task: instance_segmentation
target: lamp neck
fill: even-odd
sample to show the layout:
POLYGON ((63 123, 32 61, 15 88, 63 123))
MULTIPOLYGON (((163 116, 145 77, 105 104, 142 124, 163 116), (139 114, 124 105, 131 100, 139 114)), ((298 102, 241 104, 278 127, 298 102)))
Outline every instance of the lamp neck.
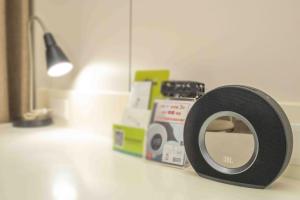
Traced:
POLYGON ((40 18, 37 16, 32 16, 29 18, 28 25, 30 28, 34 22, 35 21, 39 24, 42 29, 44 33, 47 33, 48 31, 47 27, 45 25, 41 19, 42 18, 40 18))
POLYGON ((37 16, 32 16, 30 17, 29 17, 27 26, 28 32, 28 43, 29 57, 28 61, 29 61, 30 74, 29 89, 30 87, 29 102, 29 110, 32 111, 35 109, 36 109, 37 103, 36 92, 36 88, 35 69, 34 48, 34 38, 33 28, 34 22, 37 22, 40 26, 42 29, 44 33, 48 33, 48 31, 45 25, 41 19, 37 16))

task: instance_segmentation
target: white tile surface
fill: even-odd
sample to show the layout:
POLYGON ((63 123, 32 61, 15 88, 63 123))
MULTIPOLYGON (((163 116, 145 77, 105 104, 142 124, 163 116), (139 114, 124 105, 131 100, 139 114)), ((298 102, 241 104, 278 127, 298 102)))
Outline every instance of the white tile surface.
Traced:
POLYGON ((132 200, 149 199, 172 199, 176 200, 191 199, 228 199, 233 200, 273 199, 298 200, 300 195, 300 181, 283 177, 276 181, 270 188, 263 190, 245 188, 223 184, 198 177, 192 170, 181 170, 160 165, 152 162, 111 151, 111 140, 97 133, 81 131, 68 128, 53 127, 32 129, 16 129, 8 125, 0 125, 0 200, 76 200, 111 199, 128 199, 132 200))

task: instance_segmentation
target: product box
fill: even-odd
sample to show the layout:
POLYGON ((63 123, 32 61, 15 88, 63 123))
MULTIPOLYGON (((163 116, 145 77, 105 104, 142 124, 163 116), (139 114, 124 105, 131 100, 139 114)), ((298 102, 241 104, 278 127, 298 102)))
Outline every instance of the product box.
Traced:
POLYGON ((145 130, 141 128, 137 128, 121 125, 116 124, 114 125, 113 126, 113 149, 121 152, 136 156, 141 157, 143 156, 144 148, 144 142, 145 130))
POLYGON ((194 103, 194 100, 179 100, 167 99, 165 100, 156 100, 153 109, 149 127, 148 126, 147 134, 146 157, 147 159, 178 166, 186 166, 188 162, 187 159, 184 147, 183 140, 184 124, 189 111, 194 103))

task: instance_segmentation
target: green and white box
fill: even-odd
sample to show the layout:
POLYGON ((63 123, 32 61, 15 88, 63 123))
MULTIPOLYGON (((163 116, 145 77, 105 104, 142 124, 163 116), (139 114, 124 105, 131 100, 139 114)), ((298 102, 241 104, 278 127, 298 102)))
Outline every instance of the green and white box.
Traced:
POLYGON ((138 128, 121 125, 116 124, 114 125, 113 126, 113 149, 121 152, 136 156, 141 157, 143 156, 144 148, 144 142, 145 130, 141 128, 138 128))

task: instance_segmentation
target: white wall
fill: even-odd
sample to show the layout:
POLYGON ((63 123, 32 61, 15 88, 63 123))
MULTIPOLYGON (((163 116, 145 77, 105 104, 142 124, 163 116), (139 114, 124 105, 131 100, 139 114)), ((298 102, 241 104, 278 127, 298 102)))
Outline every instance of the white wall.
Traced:
POLYGON ((52 79, 46 76, 46 71, 44 49, 41 30, 37 25, 35 38, 36 44, 36 61, 39 72, 37 76, 39 87, 47 87, 59 89, 71 89, 73 88, 84 91, 89 90, 103 90, 126 91, 128 88, 128 60, 129 14, 129 0, 34 0, 35 8, 35 14, 41 17, 49 29, 54 35, 60 45, 75 65, 75 70, 68 76, 61 78, 52 79))
POLYGON ((296 0, 185 0, 135 0, 134 4, 133 39, 134 68, 166 67, 172 70, 172 79, 188 79, 206 82, 208 90, 226 84, 240 84, 251 85, 262 89, 281 101, 300 101, 300 41, 299 37, 300 33, 300 1, 296 0))
MULTIPOLYGON (((300 0, 185 0, 133 0, 133 69, 165 68, 172 69, 172 79, 196 80, 205 82, 208 89, 227 84, 245 84, 263 89, 280 101, 300 101, 299 82, 300 66, 300 42, 299 38, 300 32, 300 0)), ((123 91, 127 90, 128 64, 129 0, 35 0, 35 12, 42 17, 51 30, 55 35, 76 66, 76 71, 66 79, 52 80, 46 77, 43 71, 39 75, 39 85, 47 87, 65 89, 70 88, 123 91)), ((43 50, 40 41, 37 53, 39 67, 44 69, 43 50)))

